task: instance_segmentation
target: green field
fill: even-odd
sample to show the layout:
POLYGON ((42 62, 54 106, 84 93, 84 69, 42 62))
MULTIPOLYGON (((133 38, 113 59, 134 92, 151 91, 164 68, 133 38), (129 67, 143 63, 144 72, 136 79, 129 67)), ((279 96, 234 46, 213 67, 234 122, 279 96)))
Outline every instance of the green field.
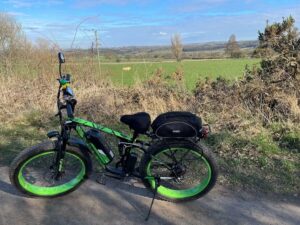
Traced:
POLYGON ((199 79, 205 79, 206 76, 212 79, 215 79, 220 76, 230 80, 233 80, 243 76, 244 69, 247 64, 250 66, 255 65, 259 65, 260 59, 223 59, 221 60, 204 60, 184 61, 179 63, 175 62, 163 62, 127 63, 103 63, 101 66, 102 73, 107 74, 112 80, 114 84, 119 85, 131 85, 137 80, 143 81, 151 77, 155 71, 159 68, 161 68, 164 76, 168 76, 177 70, 177 68, 182 68, 184 72, 184 78, 188 89, 190 90, 194 88, 196 83, 199 79), (123 70, 124 67, 129 67, 132 68, 128 71, 123 70))

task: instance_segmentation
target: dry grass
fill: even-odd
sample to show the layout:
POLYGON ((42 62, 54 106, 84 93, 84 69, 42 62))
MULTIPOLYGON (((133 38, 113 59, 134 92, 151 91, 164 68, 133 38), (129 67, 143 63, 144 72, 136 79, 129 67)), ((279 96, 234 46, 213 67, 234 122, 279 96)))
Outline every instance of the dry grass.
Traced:
MULTIPOLYGON (((78 114, 84 116, 88 115, 96 120, 106 117, 116 117, 124 113, 132 113, 138 111, 148 111, 154 116, 164 111, 171 110, 189 110, 189 106, 187 102, 189 99, 185 92, 179 93, 175 91, 170 91, 162 84, 151 85, 150 82, 145 84, 139 84, 130 88, 116 88, 109 81, 96 79, 90 72, 79 71, 80 76, 75 74, 72 86, 74 89, 78 102, 78 114)), ((55 100, 58 83, 55 79, 55 75, 44 75, 42 74, 31 78, 18 76, 1 76, 0 91, 1 106, 0 118, 10 122, 16 115, 30 111, 39 111, 47 115, 55 112, 55 100)))

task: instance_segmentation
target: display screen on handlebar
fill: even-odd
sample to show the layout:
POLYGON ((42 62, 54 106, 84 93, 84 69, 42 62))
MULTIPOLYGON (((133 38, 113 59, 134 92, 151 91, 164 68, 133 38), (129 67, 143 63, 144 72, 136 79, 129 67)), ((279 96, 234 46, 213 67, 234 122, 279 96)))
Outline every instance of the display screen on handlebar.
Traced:
POLYGON ((64 75, 59 79, 58 80, 60 84, 60 88, 59 92, 62 91, 64 103, 61 103, 59 99, 60 93, 58 96, 58 104, 59 110, 63 109, 64 107, 67 111, 68 117, 73 117, 73 115, 76 103, 77 102, 75 98, 74 97, 74 93, 70 86, 70 81, 71 75, 69 74, 65 75, 64 75))
POLYGON ((69 97, 74 97, 74 93, 72 89, 68 86, 62 91, 64 92, 64 96, 68 97, 71 96, 69 97))
POLYGON ((61 86, 61 88, 63 91, 64 98, 65 97, 74 97, 74 93, 70 86, 71 75, 69 74, 65 74, 67 75, 63 75, 61 79, 59 79, 59 82, 61 86))

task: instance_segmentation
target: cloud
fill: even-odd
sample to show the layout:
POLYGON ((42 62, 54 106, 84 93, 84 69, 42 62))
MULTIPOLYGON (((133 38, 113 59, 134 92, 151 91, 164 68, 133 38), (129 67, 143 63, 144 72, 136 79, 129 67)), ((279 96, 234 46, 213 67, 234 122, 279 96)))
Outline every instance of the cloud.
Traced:
POLYGON ((15 8, 27 8, 43 6, 47 6, 63 4, 64 1, 62 0, 27 0, 6 0, 2 2, 7 5, 10 5, 15 8))
POLYGON ((11 5, 15 8, 24 8, 31 7, 34 3, 34 1, 26 0, 9 0, 5 1, 2 3, 11 5))
POLYGON ((171 11, 173 11, 181 13, 188 13, 200 11, 205 10, 210 8, 214 8, 221 5, 225 5, 224 4, 229 2, 229 0, 193 0, 191 1, 183 1, 177 4, 174 5, 176 6, 171 6, 171 11))
POLYGON ((183 38, 187 38, 202 35, 200 34, 204 34, 207 32, 205 31, 200 31, 196 32, 182 32, 181 34, 183 38))
POLYGON ((169 33, 160 31, 159 34, 159 35, 164 36, 169 35, 167 34, 169 33))
POLYGON ((229 12, 215 11, 214 13, 214 11, 203 13, 200 15, 207 16, 235 16, 248 15, 257 13, 257 11, 253 10, 243 10, 239 11, 233 11, 229 12))
POLYGON ((130 4, 135 4, 144 5, 152 1, 150 0, 92 0, 86 1, 78 0, 75 2, 75 6, 78 8, 88 8, 97 6, 106 5, 122 6, 130 4))
POLYGON ((9 12, 4 12, 7 14, 14 17, 20 17, 29 16, 26 14, 21 12, 13 11, 7 11, 9 12))

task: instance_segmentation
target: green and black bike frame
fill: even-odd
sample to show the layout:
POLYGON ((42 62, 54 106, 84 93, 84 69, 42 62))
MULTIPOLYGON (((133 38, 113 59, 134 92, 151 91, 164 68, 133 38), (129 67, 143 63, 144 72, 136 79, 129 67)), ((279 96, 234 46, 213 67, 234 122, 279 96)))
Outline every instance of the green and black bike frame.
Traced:
POLYGON ((104 166, 110 163, 111 160, 109 159, 107 155, 97 150, 97 149, 86 137, 86 133, 83 127, 87 127, 90 128, 110 134, 116 136, 122 142, 128 144, 133 144, 134 140, 133 137, 128 136, 120 132, 106 127, 86 120, 79 118, 74 117, 76 118, 69 118, 71 119, 67 122, 70 122, 71 127, 73 126, 76 131, 78 135, 85 143, 89 149, 95 156, 100 165, 104 165, 104 166))
POLYGON ((88 149, 90 153, 94 155, 100 165, 104 167, 112 161, 103 151, 99 151, 96 147, 87 137, 87 133, 85 128, 88 128, 112 135, 119 139, 119 153, 122 159, 117 163, 121 164, 123 163, 124 155, 129 153, 131 148, 134 147, 141 150, 141 151, 145 152, 149 144, 136 140, 137 136, 139 136, 135 133, 131 136, 126 135, 120 132, 101 125, 92 122, 87 120, 75 117, 73 115, 75 109, 76 101, 73 94, 71 89, 69 89, 70 75, 65 75, 58 79, 60 84, 59 89, 57 96, 57 101, 58 113, 55 115, 59 117, 61 129, 59 133, 58 131, 48 132, 48 138, 57 137, 57 143, 56 147, 58 152, 55 165, 57 169, 57 178, 63 171, 64 157, 66 148, 68 141, 71 136, 71 131, 75 130, 78 136, 84 143, 88 149), (62 111, 65 108, 67 112, 67 118, 63 120, 62 111), (63 93, 64 104, 60 99, 61 93, 63 93))
POLYGON ((47 137, 52 137, 56 136, 58 141, 57 142, 57 148, 58 152, 56 161, 58 164, 58 174, 62 172, 63 168, 63 160, 67 144, 71 134, 71 130, 75 130, 79 138, 84 142, 90 153, 94 155, 100 165, 104 167, 112 161, 103 151, 99 151, 93 143, 89 141, 87 137, 87 133, 85 128, 89 128, 109 134, 113 135, 119 139, 119 153, 122 159, 118 163, 123 164, 122 160, 124 155, 129 153, 132 147, 139 149, 144 152, 145 152, 149 144, 136 140, 137 135, 133 134, 132 136, 128 136, 120 132, 101 125, 92 122, 87 120, 75 117, 69 117, 62 125, 61 133, 57 132, 50 132, 47 137))

